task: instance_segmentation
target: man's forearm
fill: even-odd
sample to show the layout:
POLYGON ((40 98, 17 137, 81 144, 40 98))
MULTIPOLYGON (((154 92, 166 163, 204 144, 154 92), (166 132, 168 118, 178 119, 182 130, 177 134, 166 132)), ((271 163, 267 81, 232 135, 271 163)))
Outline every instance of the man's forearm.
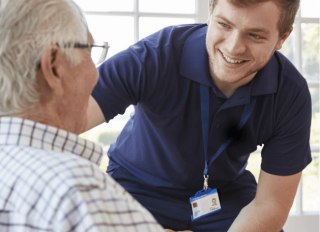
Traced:
POLYGON ((252 202, 242 209, 238 216, 233 223, 228 232, 279 232, 282 228, 287 218, 288 210, 282 209, 281 205, 277 205, 266 202, 262 204, 257 204, 254 199, 252 202))

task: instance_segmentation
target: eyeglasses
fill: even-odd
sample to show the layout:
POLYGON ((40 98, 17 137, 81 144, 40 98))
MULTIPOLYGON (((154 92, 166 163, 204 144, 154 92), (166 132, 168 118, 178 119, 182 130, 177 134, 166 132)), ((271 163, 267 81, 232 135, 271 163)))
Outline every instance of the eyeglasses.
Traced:
POLYGON ((96 65, 97 66, 103 62, 106 58, 109 47, 108 42, 104 42, 98 43, 99 42, 94 42, 91 44, 78 43, 72 44, 67 44, 63 47, 83 48, 91 48, 91 57, 93 61, 96 65))
MULTIPOLYGON (((100 65, 106 58, 108 51, 109 47, 108 42, 100 42, 102 43, 95 42, 91 43, 93 44, 86 43, 68 43, 63 45, 64 48, 90 48, 91 50, 91 57, 96 66, 100 65)), ((37 67, 36 69, 38 70, 41 66, 40 60, 35 67, 37 67)))

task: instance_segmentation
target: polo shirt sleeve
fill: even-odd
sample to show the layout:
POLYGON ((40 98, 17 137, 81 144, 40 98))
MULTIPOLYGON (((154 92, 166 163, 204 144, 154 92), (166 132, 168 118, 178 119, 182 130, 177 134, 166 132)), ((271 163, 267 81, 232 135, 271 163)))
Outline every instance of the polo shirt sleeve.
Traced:
POLYGON ((118 114, 123 114, 129 105, 135 105, 139 103, 144 103, 154 95, 156 89, 159 89, 159 85, 161 85, 160 75, 161 71, 159 57, 163 60, 167 60, 165 56, 163 59, 164 53, 160 48, 163 41, 156 41, 157 33, 138 42, 127 49, 113 56, 100 66, 98 70, 99 76, 99 80, 92 93, 93 96, 102 110, 103 113, 107 122, 118 114))
POLYGON ((117 54, 109 59, 99 67, 98 71, 99 75, 99 80, 92 93, 92 95, 95 99, 100 107, 105 117, 106 122, 107 122, 119 114, 123 114, 128 106, 132 104, 135 105, 139 101, 140 93, 139 95, 140 89, 136 88, 144 84, 139 83, 143 80, 142 76, 144 72, 140 60, 135 56, 133 51, 130 48, 117 54))
POLYGON ((311 161, 311 154, 309 141, 310 137, 311 117, 312 113, 311 106, 311 99, 308 87, 306 82, 294 67, 290 67, 284 71, 284 75, 280 78, 278 90, 274 101, 273 118, 273 133, 270 139, 264 143, 262 151, 262 161, 261 168, 267 172, 276 175, 291 175, 302 171, 311 161))

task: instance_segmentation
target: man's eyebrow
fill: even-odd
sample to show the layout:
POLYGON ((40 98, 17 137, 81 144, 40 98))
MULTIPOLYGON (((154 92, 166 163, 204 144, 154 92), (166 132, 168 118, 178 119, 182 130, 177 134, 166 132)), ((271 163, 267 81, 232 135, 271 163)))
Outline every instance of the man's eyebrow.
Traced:
MULTIPOLYGON (((270 34, 270 31, 264 28, 254 27, 250 28, 245 29, 250 32, 257 33, 262 33, 266 35, 270 34)), ((219 19, 224 20, 226 23, 231 25, 234 26, 234 23, 233 23, 223 16, 219 15, 214 16, 219 19)))
POLYGON ((225 21, 229 24, 232 25, 234 25, 234 24, 223 16, 219 15, 217 15, 214 17, 225 21))
POLYGON ((250 32, 257 33, 261 33, 267 35, 271 34, 270 33, 270 31, 263 28, 249 28, 248 31, 250 32))

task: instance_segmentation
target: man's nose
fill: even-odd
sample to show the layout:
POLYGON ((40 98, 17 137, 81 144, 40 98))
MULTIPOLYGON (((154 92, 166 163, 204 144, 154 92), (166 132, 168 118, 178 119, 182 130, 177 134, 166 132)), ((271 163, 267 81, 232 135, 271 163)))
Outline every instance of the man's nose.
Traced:
POLYGON ((244 53, 245 53, 246 49, 246 45, 245 40, 242 35, 238 32, 237 31, 233 31, 229 36, 229 37, 227 40, 226 48, 227 48, 229 54, 232 55, 240 55, 244 53))

